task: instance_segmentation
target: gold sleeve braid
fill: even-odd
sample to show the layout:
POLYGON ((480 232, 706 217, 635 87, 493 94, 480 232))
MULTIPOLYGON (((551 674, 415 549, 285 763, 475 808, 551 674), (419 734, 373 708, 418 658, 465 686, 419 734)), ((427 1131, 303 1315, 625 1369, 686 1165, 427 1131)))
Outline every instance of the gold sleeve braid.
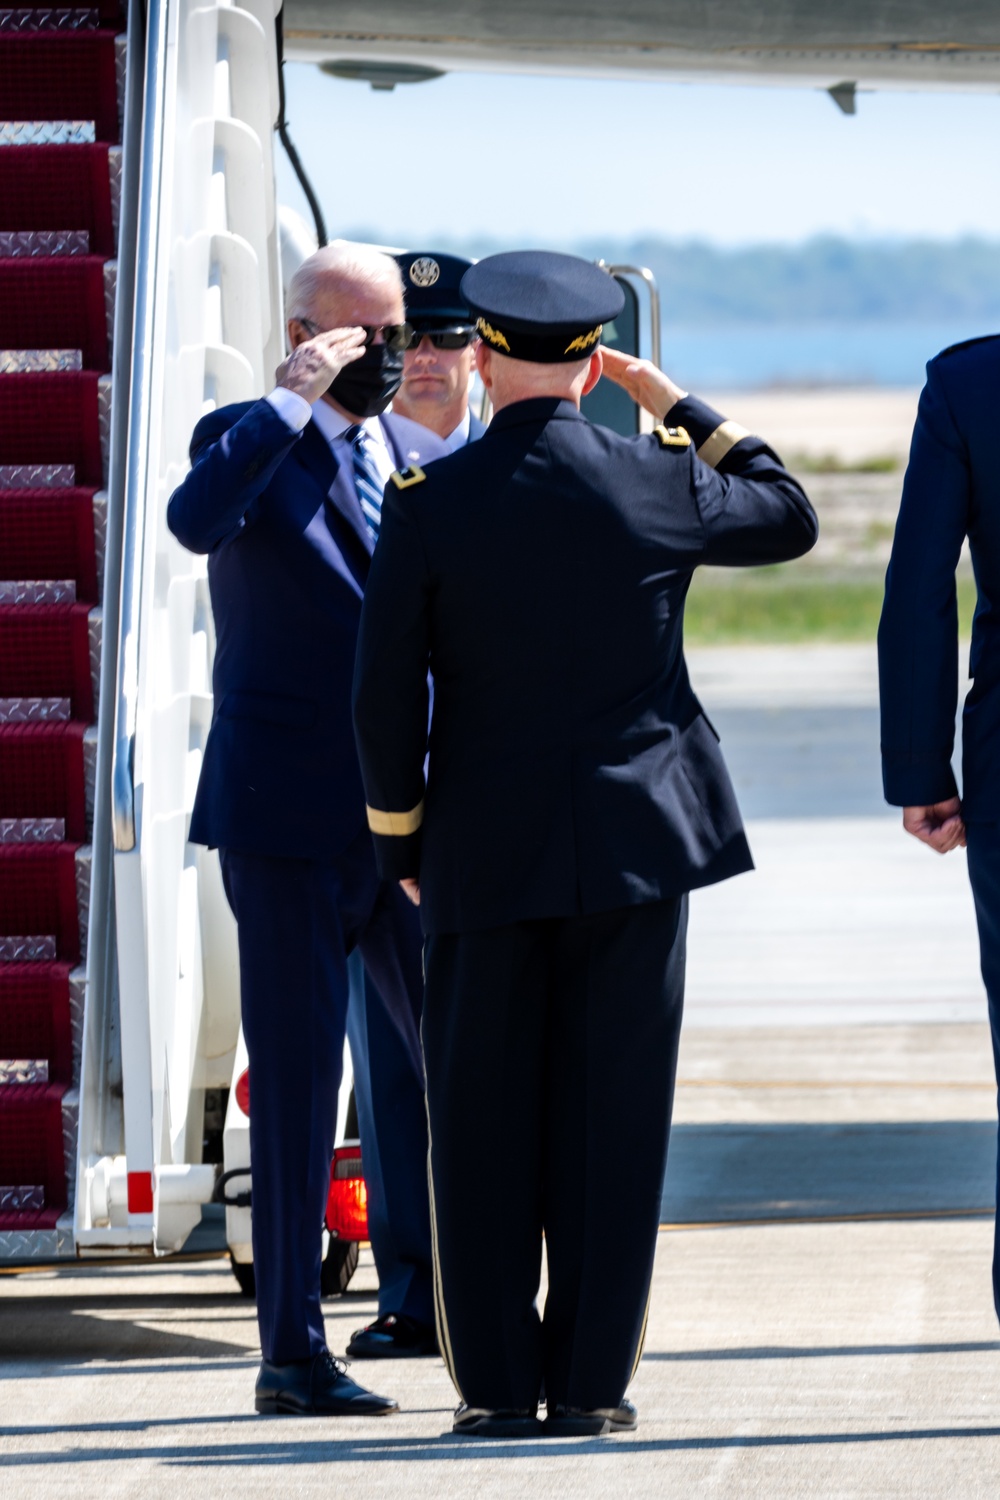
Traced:
POLYGON ((697 450, 697 458, 714 469, 735 444, 750 435, 748 430, 736 422, 727 420, 720 424, 697 450))
POLYGON ((366 805, 367 822, 371 832, 377 835, 405 837, 415 832, 420 826, 423 820, 424 808, 424 800, 422 799, 415 807, 405 812, 382 811, 366 805))

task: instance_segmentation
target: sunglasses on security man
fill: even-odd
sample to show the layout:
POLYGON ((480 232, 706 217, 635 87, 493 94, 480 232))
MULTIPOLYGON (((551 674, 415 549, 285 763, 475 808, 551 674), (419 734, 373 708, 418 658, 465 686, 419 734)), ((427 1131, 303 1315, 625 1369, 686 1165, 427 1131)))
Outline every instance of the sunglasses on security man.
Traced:
POLYGON ((443 330, 415 329, 410 347, 417 348, 424 338, 428 338, 435 349, 453 351, 468 347, 475 337, 475 329, 469 325, 443 330))

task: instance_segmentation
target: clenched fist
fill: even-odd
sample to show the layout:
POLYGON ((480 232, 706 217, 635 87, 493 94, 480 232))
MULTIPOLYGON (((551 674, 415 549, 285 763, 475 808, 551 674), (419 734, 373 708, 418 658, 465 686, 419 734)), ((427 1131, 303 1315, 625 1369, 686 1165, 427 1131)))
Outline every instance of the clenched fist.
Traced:
POLYGON ((298 344, 276 370, 276 384, 292 391, 311 404, 321 397, 342 369, 361 355, 365 346, 365 330, 361 327, 349 327, 319 333, 298 344))

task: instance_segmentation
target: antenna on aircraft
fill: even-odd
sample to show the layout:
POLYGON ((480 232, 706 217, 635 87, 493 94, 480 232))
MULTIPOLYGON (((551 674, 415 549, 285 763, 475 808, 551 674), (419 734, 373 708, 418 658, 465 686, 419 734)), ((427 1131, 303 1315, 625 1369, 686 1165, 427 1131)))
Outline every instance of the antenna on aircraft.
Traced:
POLYGON ((839 109, 843 114, 852 116, 856 114, 856 104, 857 84, 853 81, 845 81, 829 87, 827 91, 839 109))

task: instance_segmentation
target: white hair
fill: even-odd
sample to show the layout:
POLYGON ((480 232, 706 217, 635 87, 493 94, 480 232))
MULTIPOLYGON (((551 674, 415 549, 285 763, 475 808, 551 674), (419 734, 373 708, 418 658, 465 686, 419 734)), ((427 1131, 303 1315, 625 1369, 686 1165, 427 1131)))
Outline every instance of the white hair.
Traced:
POLYGON ((368 245, 342 240, 336 240, 317 251, 302 262, 292 276, 287 293, 286 319, 307 318, 314 309, 317 300, 324 292, 337 294, 357 289, 368 289, 388 281, 398 287, 401 297, 403 293, 402 275, 396 261, 389 255, 368 245))

